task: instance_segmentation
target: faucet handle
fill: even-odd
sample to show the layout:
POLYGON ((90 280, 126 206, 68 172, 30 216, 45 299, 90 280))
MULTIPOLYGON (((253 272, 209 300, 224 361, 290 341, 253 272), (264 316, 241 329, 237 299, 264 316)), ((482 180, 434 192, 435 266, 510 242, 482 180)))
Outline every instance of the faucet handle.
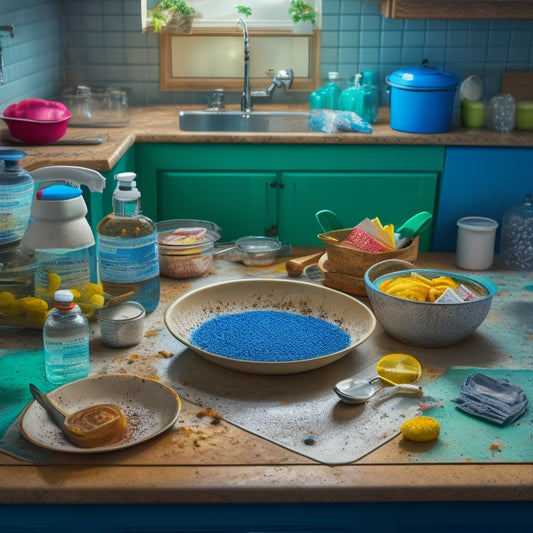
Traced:
POLYGON ((208 109, 216 110, 221 109, 225 107, 224 96, 224 89, 219 88, 214 91, 207 96, 208 109))

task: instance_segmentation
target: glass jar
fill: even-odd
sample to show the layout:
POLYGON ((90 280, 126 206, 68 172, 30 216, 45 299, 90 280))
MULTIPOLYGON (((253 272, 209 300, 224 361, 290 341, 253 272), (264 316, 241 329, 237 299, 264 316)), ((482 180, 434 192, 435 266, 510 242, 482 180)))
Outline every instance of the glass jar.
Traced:
POLYGON ((513 205, 504 212, 502 223, 501 244, 501 255, 504 266, 516 270, 533 271, 533 197, 531 193, 526 195, 525 201, 520 204, 513 205))

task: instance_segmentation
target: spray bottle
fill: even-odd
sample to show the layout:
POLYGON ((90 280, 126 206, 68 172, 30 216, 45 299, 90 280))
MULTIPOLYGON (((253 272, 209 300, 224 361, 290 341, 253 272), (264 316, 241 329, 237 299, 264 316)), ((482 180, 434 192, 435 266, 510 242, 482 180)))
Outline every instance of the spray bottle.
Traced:
POLYGON ((38 264, 35 276, 35 295, 53 304, 55 290, 73 290, 82 295, 90 282, 97 282, 96 249, 94 234, 85 216, 88 211, 82 195, 81 184, 87 185, 91 191, 102 192, 105 185, 105 178, 96 171, 82 167, 62 166, 52 166, 31 171, 32 180, 39 183, 39 188, 32 202, 31 209, 32 220, 25 233, 20 246, 21 251, 33 257, 38 264))

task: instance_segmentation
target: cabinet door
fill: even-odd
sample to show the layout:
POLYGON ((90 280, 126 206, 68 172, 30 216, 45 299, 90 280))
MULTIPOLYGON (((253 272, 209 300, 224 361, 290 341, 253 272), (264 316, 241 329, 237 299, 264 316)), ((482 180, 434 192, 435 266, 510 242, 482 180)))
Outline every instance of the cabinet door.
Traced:
POLYGON ((222 227, 222 241, 230 241, 246 235, 268 235, 277 233, 278 205, 278 181, 277 174, 273 172, 207 172, 185 171, 163 171, 158 176, 157 205, 158 220, 183 219, 202 219, 211 221, 222 227))
MULTIPOLYGON (((467 216, 483 216, 495 219, 500 225, 505 210, 511 205, 523 202, 527 193, 532 192, 531 173, 533 166, 533 148, 467 147, 449 147, 446 153, 446 160, 440 188, 440 196, 433 240, 432 251, 441 252, 455 252, 457 237, 457 219, 467 216)), ((500 232, 499 227, 496 238, 496 251, 499 252, 500 232)))
MULTIPOLYGON (((397 228, 411 216, 420 211, 434 212, 438 177, 438 172, 395 173, 391 172, 288 172, 281 174, 281 183, 279 217, 280 239, 294 245, 309 246, 316 246, 322 243, 316 236, 323 231, 314 217, 318 210, 327 209, 334 211, 346 227, 352 227, 366 217, 371 218, 378 217, 383 224, 392 223, 397 228)), ((431 236, 428 230, 421 237, 420 249, 424 251, 428 250, 431 236)))

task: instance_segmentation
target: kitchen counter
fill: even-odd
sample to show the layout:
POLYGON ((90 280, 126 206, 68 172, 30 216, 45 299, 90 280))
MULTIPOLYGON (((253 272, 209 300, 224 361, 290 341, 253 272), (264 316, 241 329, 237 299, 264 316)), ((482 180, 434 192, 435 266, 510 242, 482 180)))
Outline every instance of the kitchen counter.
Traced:
MULTIPOLYGON (((2 145, 19 146, 29 154, 24 161, 24 167, 29 170, 49 165, 78 165, 105 172, 110 171, 130 147, 135 143, 209 143, 328 144, 399 145, 478 146, 515 147, 533 147, 533 132, 514 131, 509 133, 500 133, 488 129, 472 130, 454 126, 450 132, 439 134, 415 134, 400 132, 391 129, 389 123, 389 108, 381 108, 377 123, 373 127, 373 134, 351 133, 326 134, 315 132, 295 133, 188 132, 180 131, 178 124, 178 112, 184 109, 202 109, 198 106, 174 105, 130 108, 130 126, 119 128, 89 128, 69 127, 64 139, 77 139, 105 135, 105 141, 99 145, 82 145, 74 146, 56 145, 36 146, 20 145, 3 140, 2 145)), ((306 105, 275 105, 276 110, 307 111, 306 105)), ((275 109, 272 107, 257 105, 256 110, 275 109)))
MULTIPOLYGON (((400 435, 354 463, 340 466, 323 465, 221 420, 216 423, 208 416, 199 417, 199 407, 183 400, 183 408, 176 426, 157 438, 129 449, 107 454, 96 454, 72 457, 66 454, 60 464, 37 465, 0 453, 0 500, 3 504, 18 503, 118 503, 138 504, 189 503, 421 502, 485 501, 504 502, 531 501, 533 497, 533 464, 502 463, 470 464, 467 457, 462 463, 430 464, 413 463, 411 456, 424 449, 424 444, 407 443, 400 435)), ((140 345, 127 349, 111 349, 102 344, 97 325, 92 325, 91 356, 93 369, 98 368, 100 373, 111 373, 118 370, 153 377, 159 364, 170 364, 183 346, 170 335, 163 322, 163 313, 171 301, 191 288, 219 281, 222 275, 287 278, 284 258, 268 269, 249 269, 238 263, 216 262, 213 273, 197 280, 173 280, 162 278, 162 299, 158 310, 147 318, 144 339, 140 345)), ((394 340, 378 327, 373 337, 378 344, 368 344, 372 350, 377 346, 390 352, 410 352, 421 361, 425 370, 442 371, 450 361, 473 367, 489 360, 489 365, 497 367, 499 363, 486 352, 489 343, 503 345, 511 363, 516 353, 524 354, 531 341, 531 328, 524 339, 516 330, 497 333, 500 338, 490 338, 499 329, 482 330, 452 349, 426 349, 409 347, 394 340)), ((509 280, 497 295, 493 307, 514 298, 523 303, 522 320, 530 313, 531 293, 513 292, 511 281, 525 290, 533 285, 531 273, 509 272, 496 267, 484 274, 509 280)), ((0 349, 37 349, 41 347, 41 332, 32 330, 4 329, 0 338, 0 349)), ((456 270, 453 254, 422 254, 418 266, 456 270)), ((370 362, 377 359, 377 354, 363 352, 370 362)), ((311 250, 295 250, 301 256, 311 250)))

